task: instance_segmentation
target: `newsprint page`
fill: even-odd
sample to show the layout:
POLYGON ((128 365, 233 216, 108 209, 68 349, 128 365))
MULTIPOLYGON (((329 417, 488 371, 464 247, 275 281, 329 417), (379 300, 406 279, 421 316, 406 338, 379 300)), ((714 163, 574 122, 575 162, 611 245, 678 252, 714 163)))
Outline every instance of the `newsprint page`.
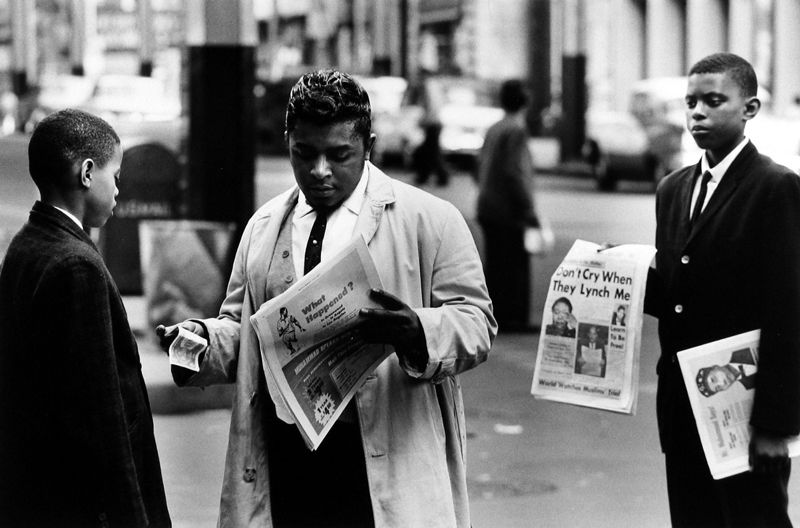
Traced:
POLYGON ((627 244, 600 250, 600 245, 577 239, 551 278, 542 319, 544 327, 539 340, 531 393, 538 398, 629 414, 635 414, 638 392, 639 354, 647 271, 655 253, 653 245, 627 244))
MULTIPOLYGON (((714 479, 720 479, 749 470, 750 418, 753 404, 754 390, 754 377, 757 371, 760 331, 755 330, 678 352, 678 359, 710 471, 714 479)), ((789 442, 789 454, 792 458, 800 453, 800 439, 796 438, 789 442)))
POLYGON ((391 347, 365 344, 358 330, 359 310, 364 307, 381 307, 369 298, 370 289, 382 287, 378 273, 363 238, 358 236, 339 254, 316 267, 285 292, 264 304, 250 319, 255 329, 263 356, 309 448, 315 451, 365 379, 391 352, 391 347))

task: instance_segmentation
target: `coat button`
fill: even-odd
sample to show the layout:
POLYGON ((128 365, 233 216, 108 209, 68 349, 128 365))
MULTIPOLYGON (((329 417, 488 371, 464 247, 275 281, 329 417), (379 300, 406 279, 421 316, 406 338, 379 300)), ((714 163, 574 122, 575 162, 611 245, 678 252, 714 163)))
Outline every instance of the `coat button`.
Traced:
POLYGON ((677 304, 674 308, 675 313, 679 313, 678 314, 682 313, 683 309, 683 307, 681 304, 677 304))
POLYGON ((288 258, 290 254, 291 253, 287 250, 284 250, 282 253, 282 257, 284 258, 288 258))
POLYGON ((687 255, 683 255, 681 258, 681 263, 684 264, 688 264, 690 261, 690 257, 687 255))
POLYGON ((286 283, 291 283, 294 279, 295 278, 291 275, 286 275, 285 280, 286 283))
POLYGON ((250 483, 255 481, 256 475, 256 469, 252 467, 246 467, 243 473, 243 478, 244 482, 250 483))

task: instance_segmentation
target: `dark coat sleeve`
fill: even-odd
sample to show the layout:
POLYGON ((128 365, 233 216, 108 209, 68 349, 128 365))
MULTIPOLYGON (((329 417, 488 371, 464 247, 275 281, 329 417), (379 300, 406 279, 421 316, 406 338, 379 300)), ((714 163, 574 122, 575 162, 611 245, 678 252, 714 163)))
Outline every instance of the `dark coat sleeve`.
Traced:
POLYGON ((755 427, 778 434, 793 435, 800 433, 800 179, 791 172, 780 177, 770 190, 768 197, 768 205, 763 208, 762 240, 760 250, 763 256, 763 270, 760 277, 755 277, 762 285, 759 314, 762 314, 758 374, 756 380, 756 391, 751 423, 755 427))
POLYGON ((128 416, 122 399, 109 300, 109 283, 99 261, 77 255, 60 264, 58 272, 49 277, 48 289, 52 292, 47 305, 40 308, 40 313, 55 323, 52 339, 61 341, 63 353, 55 358, 64 398, 53 418, 64 422, 57 427, 65 433, 66 442, 74 447, 85 474, 78 477, 86 485, 94 487, 98 510, 106 513, 111 526, 146 526, 148 522, 142 494, 138 484, 130 436, 137 425, 138 416, 128 416))

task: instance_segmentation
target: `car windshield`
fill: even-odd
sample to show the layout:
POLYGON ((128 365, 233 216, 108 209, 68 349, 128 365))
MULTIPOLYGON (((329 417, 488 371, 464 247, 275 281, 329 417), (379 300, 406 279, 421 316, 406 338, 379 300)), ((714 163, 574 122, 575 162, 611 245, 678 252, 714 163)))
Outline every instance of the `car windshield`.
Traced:
POLYGON ((496 88, 490 83, 484 83, 471 80, 459 79, 454 79, 450 80, 440 80, 432 83, 432 89, 436 94, 435 99, 439 101, 441 105, 468 106, 497 106, 496 97, 496 88))

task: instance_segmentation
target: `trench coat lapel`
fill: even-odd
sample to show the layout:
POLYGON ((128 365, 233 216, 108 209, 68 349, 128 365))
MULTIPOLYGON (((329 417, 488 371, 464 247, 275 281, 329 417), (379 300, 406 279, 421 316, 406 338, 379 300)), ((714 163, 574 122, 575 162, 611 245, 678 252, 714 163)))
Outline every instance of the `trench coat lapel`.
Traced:
POLYGON ((379 226, 384 209, 386 205, 394 202, 395 198, 392 186, 391 179, 376 167, 369 162, 366 162, 369 177, 367 185, 366 196, 357 221, 357 230, 364 238, 367 244, 372 240, 379 226))
POLYGON ((250 238, 253 250, 249 252, 246 264, 248 281, 249 297, 255 312, 266 300, 267 277, 274 250, 276 246, 281 226, 285 218, 293 209, 298 199, 299 189, 295 186, 290 192, 286 193, 287 200, 278 207, 257 220, 250 238))

